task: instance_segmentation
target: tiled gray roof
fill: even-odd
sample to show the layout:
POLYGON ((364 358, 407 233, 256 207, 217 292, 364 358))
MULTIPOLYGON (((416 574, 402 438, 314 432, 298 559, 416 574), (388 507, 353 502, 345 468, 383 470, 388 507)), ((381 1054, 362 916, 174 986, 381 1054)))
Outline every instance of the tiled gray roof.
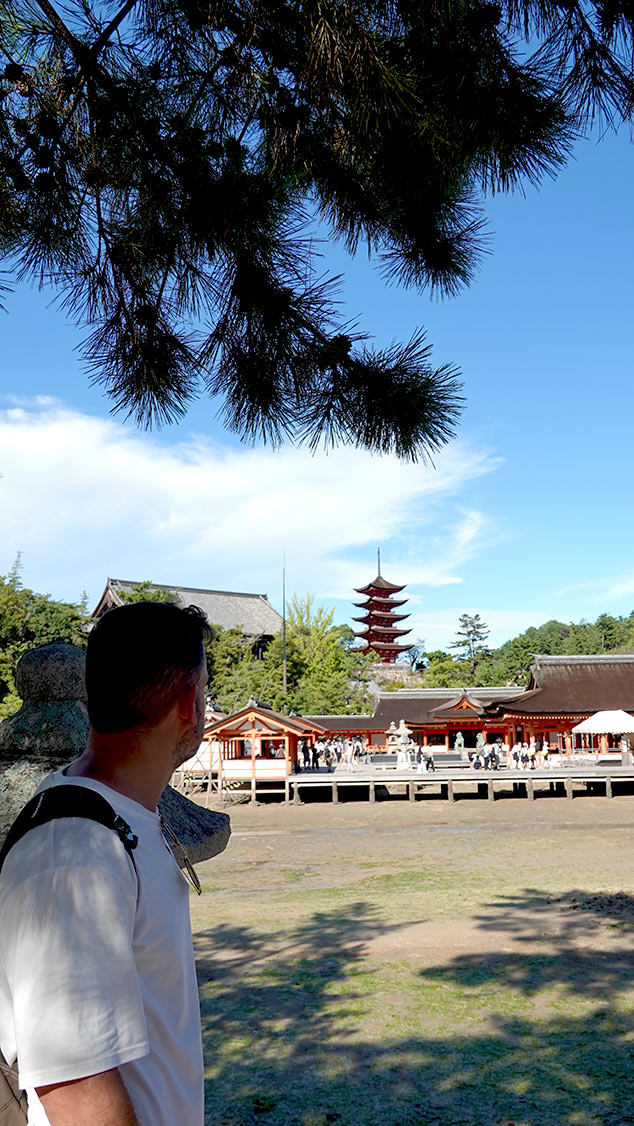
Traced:
MULTIPOLYGON (((386 729, 390 722, 398 723, 401 718, 407 722, 420 723, 429 723, 438 722, 437 709, 446 705, 462 695, 461 689, 453 688, 431 688, 406 689, 391 693, 381 693, 378 698, 374 720, 386 729)), ((518 688, 476 687, 467 689, 469 696, 474 697, 485 707, 518 696, 518 688)), ((455 718, 473 718, 463 712, 455 718)), ((446 719, 453 718, 445 712, 446 719)))
POLYGON ((366 715, 321 715, 319 716, 303 716, 308 721, 314 721, 328 731, 340 732, 341 731, 351 731, 367 732, 376 730, 377 726, 372 716, 366 715))
POLYGON ((587 715, 600 710, 620 710, 631 711, 634 706, 634 653, 611 653, 595 655, 537 655, 532 668, 528 691, 505 703, 509 714, 554 714, 587 715))
MULTIPOLYGON (((160 584, 151 584, 154 589, 171 593, 180 606, 196 605, 205 613, 210 624, 217 624, 226 629, 238 626, 249 636, 256 637, 264 635, 271 636, 280 632, 282 627, 282 617, 270 604, 266 595, 183 587, 160 584)), ((113 592, 134 590, 140 583, 126 580, 108 579, 108 585, 113 592)))

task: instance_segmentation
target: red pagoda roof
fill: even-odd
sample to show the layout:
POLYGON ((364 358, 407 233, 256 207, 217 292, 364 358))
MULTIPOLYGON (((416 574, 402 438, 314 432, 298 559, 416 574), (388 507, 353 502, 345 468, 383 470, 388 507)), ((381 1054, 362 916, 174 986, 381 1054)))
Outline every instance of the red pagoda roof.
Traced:
POLYGON ((371 594, 375 591, 390 592, 398 593, 404 589, 404 585, 395 585, 384 579, 379 573, 373 582, 362 588, 354 588, 358 593, 371 594))
POLYGON ((386 622, 396 622, 405 620, 410 616, 409 614, 399 615, 381 611, 372 611, 362 617, 353 617, 351 620, 371 625, 376 621, 378 626, 382 620, 384 625, 386 622))
POLYGON ((409 651, 412 647, 411 645, 399 645, 386 642, 376 641, 369 645, 366 641, 359 651, 373 650, 380 654, 396 653, 409 651))
POLYGON ((355 632, 355 636, 360 637, 372 637, 378 634, 388 638, 392 638, 404 635, 411 632, 411 629, 394 629, 387 627, 373 626, 368 629, 363 631, 355 632))
POLYGON ((365 609, 378 610, 378 612, 388 612, 378 609, 382 606, 389 608, 387 609, 396 608, 405 605, 408 600, 393 600, 389 598, 376 598, 372 597, 362 603, 353 603, 356 607, 365 609))

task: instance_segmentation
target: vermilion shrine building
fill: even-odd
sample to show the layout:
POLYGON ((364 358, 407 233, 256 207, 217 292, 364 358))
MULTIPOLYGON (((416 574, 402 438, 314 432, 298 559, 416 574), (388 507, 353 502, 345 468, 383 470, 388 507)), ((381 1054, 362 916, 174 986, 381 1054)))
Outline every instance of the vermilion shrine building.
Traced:
MULTIPOLYGON (((205 741, 217 746, 217 773, 219 794, 230 783, 250 783, 253 791, 259 783, 283 783, 284 792, 288 793, 288 780, 295 769, 300 740, 312 743, 326 730, 316 722, 300 716, 284 716, 268 708, 252 703, 234 715, 223 718, 205 728, 205 741)), ((276 792, 269 785, 268 792, 276 792)))
POLYGON ((462 732, 466 747, 475 747, 477 732, 483 732, 490 743, 499 736, 503 742, 528 741, 538 737, 564 749, 572 745, 572 727, 599 710, 619 710, 634 712, 634 654, 606 654, 587 656, 537 656, 531 669, 529 683, 526 689, 516 687, 436 688, 407 689, 379 694, 374 716, 316 716, 304 718, 318 723, 333 735, 367 738, 371 746, 385 748, 388 725, 404 719, 416 742, 440 752, 452 749, 458 731, 462 732))

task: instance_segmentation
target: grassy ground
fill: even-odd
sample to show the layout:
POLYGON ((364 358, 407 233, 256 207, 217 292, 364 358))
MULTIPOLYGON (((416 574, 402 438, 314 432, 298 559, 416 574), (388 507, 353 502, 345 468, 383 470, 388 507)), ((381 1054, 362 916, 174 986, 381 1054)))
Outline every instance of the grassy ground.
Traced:
POLYGON ((321 1126, 332 1121, 345 1126, 510 1126, 613 1126, 634 1121, 633 1061, 634 1017, 634 898, 630 897, 634 840, 634 798, 578 798, 573 803, 555 797, 536 801, 391 803, 239 808, 232 811, 233 837, 226 854, 199 867, 206 894, 192 903, 207 1067, 207 1124, 217 1126, 321 1126))

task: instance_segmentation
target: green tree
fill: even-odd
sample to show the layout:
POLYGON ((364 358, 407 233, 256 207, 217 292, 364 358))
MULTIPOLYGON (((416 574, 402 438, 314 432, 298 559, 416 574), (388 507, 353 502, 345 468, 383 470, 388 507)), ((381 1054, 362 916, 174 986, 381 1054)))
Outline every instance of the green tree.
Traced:
POLYGON ((21 560, 19 555, 7 576, 0 576, 0 719, 6 718, 20 707, 21 703, 15 687, 15 671, 20 657, 30 648, 58 640, 84 645, 86 636, 85 629, 86 616, 79 605, 54 601, 47 595, 38 594, 23 586, 21 579, 21 560))
POLYGON ((144 580, 136 585, 133 589, 127 590, 120 590, 116 592, 123 603, 137 603, 143 601, 154 601, 162 603, 174 603, 178 605, 178 599, 176 595, 171 592, 155 587, 150 580, 144 580))
POLYGON ((121 408, 143 425, 177 418, 202 386, 218 398, 227 426, 245 437, 338 441, 412 458, 438 448, 453 433, 461 405, 454 368, 433 368, 422 331, 407 343, 376 352, 337 315, 332 285, 320 276, 308 234, 314 214, 351 253, 365 245, 391 279, 451 295, 471 279, 483 245, 481 198, 484 193, 513 189, 555 171, 565 158, 573 135, 600 109, 613 121, 631 112, 632 15, 624 1, 570 0, 566 3, 469 0, 434 6, 387 0, 123 0, 119 7, 91 0, 1 0, 0 37, 5 64, 0 80, 0 248, 22 275, 57 287, 72 318, 91 328, 84 347, 88 370, 121 408))
POLYGON ((459 619, 459 627, 456 632, 457 640, 450 646, 461 651, 460 660, 470 663, 472 677, 475 673, 479 657, 487 655, 489 651, 485 644, 487 638, 489 634, 489 629, 478 614, 472 615, 464 613, 459 619))
POLYGON ((334 612, 315 605, 314 597, 308 594, 303 600, 294 595, 287 609, 286 663, 287 667, 287 693, 283 686, 283 638, 278 634, 272 641, 262 659, 256 659, 251 642, 240 630, 222 631, 211 647, 210 665, 214 668, 209 689, 217 705, 230 712, 245 706, 250 697, 268 702, 278 711, 296 710, 308 714, 344 714, 371 710, 371 702, 366 692, 367 660, 350 646, 350 628, 333 625, 334 612))
POLYGON ((425 653, 427 666, 424 676, 424 687, 454 687, 458 688, 467 686, 472 683, 471 669, 464 662, 457 660, 450 654, 442 650, 425 653))

